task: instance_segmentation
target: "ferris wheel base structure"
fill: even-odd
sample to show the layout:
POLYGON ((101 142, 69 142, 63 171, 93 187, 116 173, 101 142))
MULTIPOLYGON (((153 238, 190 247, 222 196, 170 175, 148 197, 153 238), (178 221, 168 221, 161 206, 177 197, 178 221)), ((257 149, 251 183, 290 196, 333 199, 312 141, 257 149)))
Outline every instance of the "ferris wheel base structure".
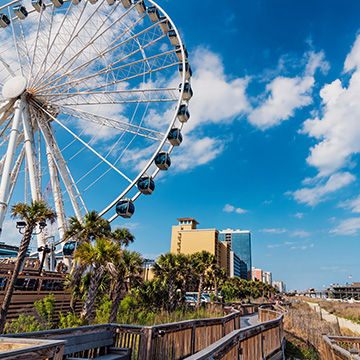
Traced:
MULTIPOLYGON (((57 256, 62 255, 69 268, 76 245, 76 240, 64 238, 70 216, 75 217, 81 222, 88 209, 94 209, 111 223, 118 217, 129 218, 135 213, 135 202, 140 195, 151 195, 155 190, 155 178, 159 172, 168 170, 171 165, 170 153, 183 142, 182 128, 190 118, 189 103, 193 95, 191 84, 192 71, 189 63, 187 50, 174 23, 164 10, 152 0, 50 0, 32 0, 30 8, 19 1, 15 0, 0 6, 0 86, 2 90, 0 99, 0 228, 4 234, 10 203, 44 200, 55 210, 57 217, 57 229, 47 230, 36 236, 36 249, 42 249, 47 243, 57 256), (116 188, 109 185, 116 182, 116 188)), ((54 267, 54 261, 45 261, 45 270, 54 267)), ((37 251, 33 251, 32 256, 43 256, 37 251)))

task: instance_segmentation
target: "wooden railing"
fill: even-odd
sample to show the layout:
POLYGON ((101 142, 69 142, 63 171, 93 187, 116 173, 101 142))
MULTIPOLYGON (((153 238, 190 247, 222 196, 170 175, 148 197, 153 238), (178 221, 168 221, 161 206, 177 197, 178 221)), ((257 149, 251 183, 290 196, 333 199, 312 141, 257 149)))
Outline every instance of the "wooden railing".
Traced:
MULTIPOLYGON (((5 335, 6 338, 22 338, 24 337, 32 339, 65 339, 71 337, 80 336, 84 337, 86 333, 92 334, 95 332, 103 333, 113 330, 113 346, 119 348, 131 348, 131 360, 172 360, 183 359, 191 355, 208 346, 236 330, 240 329, 240 319, 241 313, 247 313, 251 311, 251 306, 246 306, 241 312, 236 310, 230 314, 223 317, 198 320, 192 320, 163 325, 151 326, 141 326, 110 324, 64 329, 44 331, 29 333, 5 335)), ((72 356, 85 356, 90 358, 99 353, 106 353, 107 349, 98 348, 96 349, 90 349, 81 353, 72 353, 72 356)))
POLYGON ((248 327, 244 329, 236 330, 232 332, 210 346, 185 359, 188 360, 218 360, 222 359, 226 360, 239 359, 245 360, 272 359, 283 359, 285 340, 283 322, 283 314, 272 310, 268 306, 264 308, 259 308, 259 320, 260 324, 248 327))
POLYGON ((324 352, 324 356, 325 360, 360 360, 359 352, 360 348, 360 337, 335 336, 329 336, 323 335, 324 352))
POLYGON ((5 360, 19 360, 23 359, 40 360, 45 359, 58 360, 62 360, 63 356, 63 353, 66 341, 52 340, 43 340, 23 338, 0 338, 0 359, 5 360))

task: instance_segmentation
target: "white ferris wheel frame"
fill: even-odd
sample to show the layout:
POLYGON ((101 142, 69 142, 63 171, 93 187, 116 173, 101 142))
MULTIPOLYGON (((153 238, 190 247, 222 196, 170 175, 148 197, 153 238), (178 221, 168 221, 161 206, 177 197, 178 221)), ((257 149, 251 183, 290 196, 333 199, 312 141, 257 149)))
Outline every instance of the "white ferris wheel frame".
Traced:
MULTIPOLYGON (((61 202, 62 192, 58 170, 71 201, 75 215, 81 222, 82 216, 77 198, 82 202, 82 206, 86 209, 85 205, 58 146, 52 128, 41 123, 40 119, 36 119, 38 127, 33 131, 29 116, 29 104, 26 100, 26 93, 17 98, 7 100, 0 107, 0 126, 9 117, 12 107, 14 111, 7 151, 0 163, 2 174, 0 189, 0 227, 2 228, 3 223, 21 166, 26 156, 26 164, 28 172, 32 199, 38 201, 41 197, 41 177, 37 169, 36 161, 37 157, 34 153, 32 144, 34 140, 33 132, 40 131, 46 145, 47 160, 52 186, 52 190, 56 212, 58 216, 58 229, 60 238, 56 245, 64 241, 63 236, 67 226, 67 221, 64 207, 61 202), (24 145, 15 161, 14 155, 23 139, 24 145), (19 133, 21 118, 23 122, 23 134, 19 133)), ((169 133, 174 126, 180 106, 189 102, 183 99, 185 83, 191 81, 186 75, 187 58, 179 32, 175 24, 166 12, 152 0, 145 0, 156 7, 163 17, 171 24, 171 28, 175 31, 181 52, 181 63, 183 68, 181 86, 178 90, 179 95, 173 116, 165 133, 159 132, 129 123, 119 121, 115 124, 108 118, 101 119, 107 126, 120 128, 129 133, 154 139, 159 142, 156 150, 143 168, 133 180, 129 178, 116 168, 121 175, 128 180, 129 184, 120 194, 116 195, 111 203, 98 213, 102 217, 106 214, 135 187, 138 181, 149 169, 154 162, 156 156, 163 148, 166 142, 168 146, 167 154, 172 152, 174 145, 167 143, 169 133)), ((50 119, 62 127, 66 127, 56 116, 39 104, 39 108, 50 119)), ((115 167, 109 161, 94 150, 78 136, 73 133, 74 138, 81 142, 111 167, 115 167)), ((0 54, 0 63, 8 72, 12 78, 16 75, 0 54)), ((0 7, 0 12, 7 8, 10 12, 10 6, 21 4, 21 1, 15 0, 0 7)), ((151 99, 146 98, 146 89, 141 91, 144 98, 143 102, 151 103, 151 99)), ((130 200, 134 202, 142 193, 138 190, 130 200)), ((154 179, 161 169, 157 168, 149 175, 154 179)), ((109 222, 113 221, 120 215, 116 213, 108 218, 109 222)), ((123 102, 127 104, 126 96, 134 95, 125 90, 123 94, 125 98, 123 102)), ((82 113, 86 120, 91 121, 91 114, 82 113)), ((38 245, 44 244, 46 239, 38 237, 38 245)), ((149 61, 142 48, 143 61, 149 61)), ((179 122, 177 128, 181 131, 184 122, 179 122)), ((30 66, 29 79, 32 74, 33 59, 30 66)), ((37 81, 41 80, 41 73, 34 76, 37 81)), ((19 49, 17 49, 18 60, 21 68, 19 49)), ((47 3, 45 7, 54 7, 53 3, 47 3)), ((63 17, 68 15, 72 3, 67 10, 63 17)), ((41 20, 43 9, 39 15, 39 28, 41 20)), ((132 4, 130 9, 126 9, 125 13, 131 10, 136 4, 132 4)), ((33 13, 36 9, 28 9, 29 14, 33 13)), ((16 16, 11 16, 11 26, 16 16)), ((159 26, 159 20, 151 26, 159 26)), ((162 89, 166 91, 175 91, 175 89, 162 89)), ((72 0, 64 0, 64 3, 68 3, 72 0)), ((69 105, 69 114, 73 108, 69 105)), ((35 56, 36 43, 33 48, 35 56)), ((15 31, 13 27, 12 31, 15 38, 15 31)), ((141 102, 135 98, 134 102, 141 102)), ((176 53, 173 49, 170 53, 176 53)), ((67 128, 68 133, 72 131, 67 128)), ((54 82, 58 81, 55 77, 54 82)), ((142 17, 146 16, 147 12, 142 17)))

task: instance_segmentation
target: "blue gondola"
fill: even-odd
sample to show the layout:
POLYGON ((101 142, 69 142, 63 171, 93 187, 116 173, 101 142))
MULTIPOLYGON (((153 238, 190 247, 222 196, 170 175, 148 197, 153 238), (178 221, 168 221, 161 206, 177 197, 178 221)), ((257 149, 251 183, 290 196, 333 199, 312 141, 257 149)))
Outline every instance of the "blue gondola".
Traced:
POLYGON ((125 9, 127 9, 131 7, 132 3, 132 1, 130 0, 121 0, 122 3, 125 9))
POLYGON ((139 15, 142 15, 146 13, 146 9, 147 9, 145 4, 144 1, 145 0, 134 0, 135 7, 139 15))
POLYGON ((0 14, 0 26, 4 28, 10 25, 10 21, 8 17, 5 14, 1 13, 0 14))
POLYGON ((187 108, 187 106, 186 104, 182 104, 179 109, 178 112, 177 116, 180 122, 184 123, 187 122, 190 117, 190 114, 187 108))
POLYGON ((142 194, 149 195, 153 192, 155 188, 155 184, 151 176, 145 175, 144 175, 138 180, 137 185, 137 186, 139 190, 142 194))
POLYGON ((160 15, 158 10, 155 6, 152 6, 148 7, 148 15, 151 21, 154 23, 158 22, 160 19, 160 15))
POLYGON ((32 0, 32 5, 37 12, 41 12, 41 10, 46 8, 44 2, 41 0, 32 0))
POLYGON ((173 46, 179 46, 180 44, 179 39, 177 35, 175 30, 173 29, 168 32, 168 36, 170 41, 173 46))
POLYGON ((180 129, 176 128, 172 128, 169 133, 167 138, 169 141, 171 145, 175 146, 179 146, 181 144, 183 137, 182 139, 182 135, 180 129))
POLYGON ((131 218, 135 211, 135 207, 133 203, 130 199, 123 199, 118 202, 116 206, 116 213, 122 217, 125 218, 131 218))
MULTIPOLYGON (((184 60, 182 58, 182 54, 180 45, 179 45, 177 46, 176 47, 176 55, 179 61, 180 61, 184 60)), ((183 45, 183 48, 185 56, 185 61, 187 61, 188 57, 188 53, 186 49, 185 45, 183 45)))
POLYGON ((65 242, 63 249, 63 255, 66 256, 72 256, 76 248, 76 241, 72 240, 65 242))
MULTIPOLYGON (((193 95, 193 91, 189 82, 186 82, 184 86, 183 100, 189 101, 192 97, 193 95)), ((180 84, 179 87, 179 91, 181 91, 181 88, 182 84, 180 84)))
POLYGON ((25 19, 28 15, 28 13, 25 7, 26 6, 20 5, 16 5, 18 6, 14 6, 13 11, 17 16, 20 19, 25 19))
POLYGON ((159 25, 161 29, 164 34, 167 34, 172 28, 171 24, 169 20, 167 20, 165 16, 164 16, 160 18, 160 22, 161 21, 159 25))
POLYGON ((63 4, 63 0, 51 0, 51 1, 55 7, 60 8, 63 4))
POLYGON ((155 165, 161 170, 168 170, 171 165, 171 162, 169 154, 166 152, 160 152, 156 155, 155 160, 155 165))
MULTIPOLYGON (((186 74, 185 75, 186 80, 189 80, 191 78, 192 74, 192 70, 188 62, 186 62, 185 67, 186 74)), ((179 71, 182 77, 183 73, 183 64, 181 64, 183 63, 179 64, 179 71)))

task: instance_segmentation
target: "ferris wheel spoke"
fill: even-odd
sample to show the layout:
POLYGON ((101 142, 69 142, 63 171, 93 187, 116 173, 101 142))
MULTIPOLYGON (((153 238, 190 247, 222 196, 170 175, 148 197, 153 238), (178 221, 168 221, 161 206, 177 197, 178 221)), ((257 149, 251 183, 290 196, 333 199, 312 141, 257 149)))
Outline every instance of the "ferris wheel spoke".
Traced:
POLYGON ((117 104, 136 103, 159 102, 167 102, 178 101, 179 95, 179 88, 165 88, 163 89, 140 89, 118 90, 103 92, 105 91, 92 91, 92 89, 86 90, 87 91, 75 92, 61 93, 57 95, 46 95, 38 94, 44 99, 49 102, 56 101, 56 104, 61 104, 62 106, 81 105, 95 105, 100 103, 105 104, 117 104))
MULTIPOLYGON (((36 86, 36 83, 42 79, 48 73, 52 70, 54 66, 60 63, 66 51, 71 45, 74 39, 77 38, 74 34, 80 23, 82 19, 82 16, 85 11, 87 3, 84 4, 86 5, 82 7, 80 14, 76 16, 76 22, 70 26, 63 26, 66 18, 71 9, 71 4, 69 7, 66 14, 63 18, 62 23, 59 27, 57 32, 52 41, 50 45, 47 46, 46 54, 42 63, 44 68, 43 72, 39 79, 37 79, 40 74, 41 66, 33 79, 33 86, 36 86), (58 55, 51 60, 51 65, 47 66, 48 57, 51 53, 54 46, 56 49, 56 43, 60 38, 60 42, 63 42, 64 46, 60 49, 58 55), (65 41, 63 32, 62 34, 61 31, 64 31, 69 30, 69 32, 65 36, 71 41, 65 41)), ((86 21, 82 26, 83 28, 86 24, 86 21)))
MULTIPOLYGON (((31 64, 30 53, 25 35, 25 34, 21 20, 19 18, 15 18, 14 21, 11 21, 11 24, 15 47, 16 50, 21 73, 23 76, 30 73, 30 66, 31 64)), ((11 18, 10 10, 9 6, 9 15, 11 18)))
POLYGON ((51 34, 52 23, 52 19, 49 18, 50 14, 44 10, 46 9, 41 8, 38 20, 36 34, 32 53, 32 57, 29 74, 28 81, 29 84, 35 80, 37 75, 33 75, 34 66, 38 64, 37 73, 38 73, 46 62, 42 59, 46 58, 48 46, 49 46, 50 36, 46 37, 44 35, 44 31, 43 27, 47 26, 46 31, 49 34, 51 34))
POLYGON ((116 167, 106 159, 86 142, 83 140, 67 127, 46 110, 42 108, 45 114, 59 125, 86 147, 104 162, 108 165, 125 179, 131 183, 133 181, 128 177, 116 167))
MULTIPOLYGON (((41 62, 41 65, 38 71, 35 75, 33 79, 33 86, 34 88, 34 83, 37 77, 43 68, 43 74, 46 74, 47 70, 46 66, 48 61, 49 56, 52 56, 52 53, 58 50, 56 43, 60 36, 60 31, 67 31, 67 26, 64 26, 66 19, 70 18, 68 16, 72 7, 72 1, 70 4, 60 23, 55 25, 59 26, 55 36, 51 36, 51 30, 48 34, 48 38, 45 55, 41 62)), ((50 21, 49 23, 51 29, 54 24, 54 20, 55 14, 54 7, 52 7, 52 11, 50 17, 50 21)), ((46 32, 42 30, 41 34, 46 34, 46 32)), ((66 43, 64 39, 62 39, 64 45, 66 43)), ((43 24, 48 24, 45 20, 43 24)), ((46 11, 42 10, 42 14, 46 11)))
MULTIPOLYGON (((100 34, 98 34, 101 29, 101 25, 99 28, 96 21, 91 22, 103 4, 101 2, 97 7, 78 29, 78 24, 73 27, 73 31, 76 32, 76 36, 71 36, 69 41, 68 41, 59 55, 55 58, 51 64, 47 69, 47 73, 48 72, 53 69, 52 75, 55 75, 57 72, 57 68, 61 62, 67 50, 70 49, 75 40, 76 40, 80 37, 78 36, 87 25, 91 28, 97 29, 95 32, 81 48, 77 53, 73 54, 71 58, 66 61, 62 66, 70 65, 68 67, 72 65, 76 60, 79 56, 82 53, 89 47, 94 45, 95 41, 108 31, 111 27, 115 26, 119 22, 120 22, 126 13, 122 15, 100 34)), ((121 2, 116 2, 112 8, 112 11, 109 12, 103 21, 104 25, 116 10, 120 3, 121 2)), ((35 86, 46 77, 45 71, 44 74, 35 82, 35 86)), ((78 16, 78 23, 81 22, 81 16, 78 16)))
POLYGON ((65 187, 68 194, 73 208, 76 216, 78 219, 82 219, 82 215, 81 213, 79 204, 77 199, 79 199, 83 206, 85 210, 86 208, 85 204, 73 179, 61 152, 56 141, 52 127, 48 121, 39 119, 39 117, 35 116, 46 144, 47 151, 49 151, 52 159, 55 163, 60 174, 65 187))
POLYGON ((103 126, 113 128, 118 130, 145 137, 152 140, 159 141, 163 140, 164 134, 158 131, 147 128, 129 123, 124 121, 117 120, 97 114, 92 113, 84 110, 74 109, 69 106, 60 106, 62 113, 84 120, 103 126))
MULTIPOLYGON (((61 65, 51 76, 53 80, 49 81, 48 77, 42 84, 49 90, 53 89, 50 85, 59 83, 64 78, 66 83, 66 77, 75 78, 82 72, 86 70, 88 67, 93 65, 96 61, 100 60, 111 53, 112 57, 117 59, 113 64, 106 66, 106 68, 114 65, 141 51, 151 45, 164 38, 166 35, 161 32, 160 33, 156 32, 156 24, 153 25, 142 31, 132 35, 121 42, 117 43, 126 33, 126 32, 131 30, 131 28, 127 29, 108 46, 95 56, 91 57, 86 61, 77 66, 66 71, 59 76, 55 77, 57 73, 62 71, 66 64, 61 65), (120 50, 118 55, 115 50, 120 50), (143 40, 140 42, 139 37, 143 40), (125 51, 126 55, 122 55, 125 51)), ((84 50, 80 49, 76 56, 77 58, 84 50)), ((35 89, 38 91, 42 89, 41 84, 35 89)))
MULTIPOLYGON (((112 81, 111 84, 112 86, 143 76, 161 71, 179 64, 178 59, 174 60, 174 52, 164 54, 163 56, 156 56, 151 59, 140 61, 134 64, 125 65, 116 69, 117 71, 122 73, 123 78, 119 75, 117 76, 118 80, 112 81), (139 70, 138 64, 142 64, 139 70)), ((104 72, 95 73, 81 79, 76 79, 61 84, 57 86, 48 88, 48 92, 52 93, 63 90, 65 87, 65 92, 72 88, 73 86, 87 88, 86 82, 94 79, 98 79, 99 76, 115 72, 115 68, 104 72)), ((98 80, 99 85, 93 88, 94 91, 106 88, 110 85, 105 82, 101 82, 98 80)))

